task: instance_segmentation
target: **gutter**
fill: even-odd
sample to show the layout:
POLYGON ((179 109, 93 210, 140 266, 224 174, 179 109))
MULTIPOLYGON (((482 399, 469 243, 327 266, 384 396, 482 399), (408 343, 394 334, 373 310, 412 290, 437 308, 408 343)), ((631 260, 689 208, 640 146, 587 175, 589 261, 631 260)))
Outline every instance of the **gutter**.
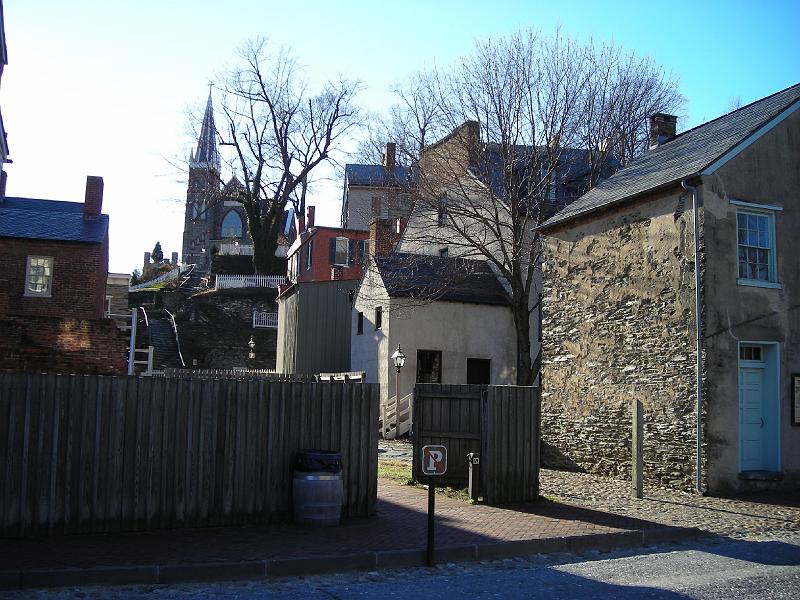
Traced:
POLYGON ((701 298, 699 257, 698 189, 688 184, 686 179, 682 179, 681 185, 684 189, 692 194, 693 210, 693 221, 695 289, 696 337, 696 463, 695 467, 696 473, 696 481, 695 485, 697 493, 702 495, 704 493, 702 483, 701 473, 702 463, 702 331, 701 308, 701 298))

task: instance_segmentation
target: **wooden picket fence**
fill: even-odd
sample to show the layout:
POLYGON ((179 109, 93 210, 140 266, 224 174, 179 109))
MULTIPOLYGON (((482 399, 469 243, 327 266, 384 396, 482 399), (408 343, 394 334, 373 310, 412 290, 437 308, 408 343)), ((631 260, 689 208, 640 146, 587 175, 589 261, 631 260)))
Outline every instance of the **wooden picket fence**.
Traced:
POLYGON ((275 382, 311 382, 316 381, 315 375, 277 373, 273 370, 263 370, 208 368, 204 369, 196 368, 166 368, 157 376, 162 377, 184 379, 257 379, 275 382))
POLYGON ((485 502, 492 505, 537 500, 539 493, 540 396, 538 387, 418 384, 414 388, 413 418, 414 448, 413 477, 419 481, 428 481, 421 471, 421 450, 424 445, 441 444, 447 446, 448 462, 447 474, 436 479, 440 484, 466 488, 468 479, 467 453, 480 453, 481 492, 485 502))
POLYGON ((0 468, 0 537, 14 537, 269 523, 290 517, 294 452, 308 447, 342 452, 344 492, 343 516, 367 516, 374 513, 377 493, 377 430, 379 390, 377 384, 326 384, 269 382, 260 380, 192 379, 0 374, 0 444, 4 459, 0 468))

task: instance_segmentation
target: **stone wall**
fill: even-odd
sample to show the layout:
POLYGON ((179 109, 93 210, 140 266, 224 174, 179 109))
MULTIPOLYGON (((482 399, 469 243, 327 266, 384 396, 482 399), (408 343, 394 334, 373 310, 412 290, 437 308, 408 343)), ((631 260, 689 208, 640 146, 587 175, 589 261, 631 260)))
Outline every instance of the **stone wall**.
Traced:
POLYGON ((680 201, 680 189, 648 197, 648 202, 564 229, 547 232, 545 240, 544 281, 542 430, 544 465, 625 477, 630 477, 631 401, 641 399, 645 410, 645 479, 679 488, 692 489, 694 473, 695 437, 694 291, 692 221, 690 200, 680 201))
POLYGON ((176 294, 164 299, 164 303, 175 313, 184 359, 188 367, 207 368, 239 368, 274 369, 276 364, 277 329, 252 328, 252 311, 269 312, 277 311, 276 299, 277 289, 250 288, 221 291, 195 295, 185 300, 176 294), (248 358, 249 349, 247 345, 251 335, 256 344, 254 361, 248 358))

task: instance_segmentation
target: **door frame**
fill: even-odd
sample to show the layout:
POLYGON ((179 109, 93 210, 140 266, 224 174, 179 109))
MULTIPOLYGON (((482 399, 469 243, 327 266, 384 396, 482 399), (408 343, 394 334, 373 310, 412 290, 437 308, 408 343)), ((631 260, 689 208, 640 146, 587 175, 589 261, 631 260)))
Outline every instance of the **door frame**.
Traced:
POLYGON ((736 372, 737 390, 737 456, 738 472, 742 474, 741 419, 741 393, 739 384, 741 368, 758 368, 763 369, 762 391, 762 413, 766 415, 767 423, 771 425, 764 432, 765 440, 771 440, 769 457, 766 448, 764 452, 764 464, 772 463, 769 467, 765 467, 760 470, 778 472, 782 470, 781 457, 781 427, 782 421, 780 395, 781 397, 780 366, 780 343, 772 341, 760 341, 740 340, 737 344, 737 368, 736 372), (762 348, 762 356, 760 361, 744 360, 740 358, 742 346, 753 346, 762 348))

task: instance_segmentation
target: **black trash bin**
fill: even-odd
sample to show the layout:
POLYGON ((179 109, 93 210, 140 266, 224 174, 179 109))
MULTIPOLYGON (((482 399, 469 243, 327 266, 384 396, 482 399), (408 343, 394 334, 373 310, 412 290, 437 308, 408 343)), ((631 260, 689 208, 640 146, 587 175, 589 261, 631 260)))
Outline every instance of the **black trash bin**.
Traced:
POLYGON ((343 492, 341 452, 308 449, 299 451, 295 454, 294 465, 293 489, 294 520, 298 523, 326 526, 334 526, 340 523, 343 492))

